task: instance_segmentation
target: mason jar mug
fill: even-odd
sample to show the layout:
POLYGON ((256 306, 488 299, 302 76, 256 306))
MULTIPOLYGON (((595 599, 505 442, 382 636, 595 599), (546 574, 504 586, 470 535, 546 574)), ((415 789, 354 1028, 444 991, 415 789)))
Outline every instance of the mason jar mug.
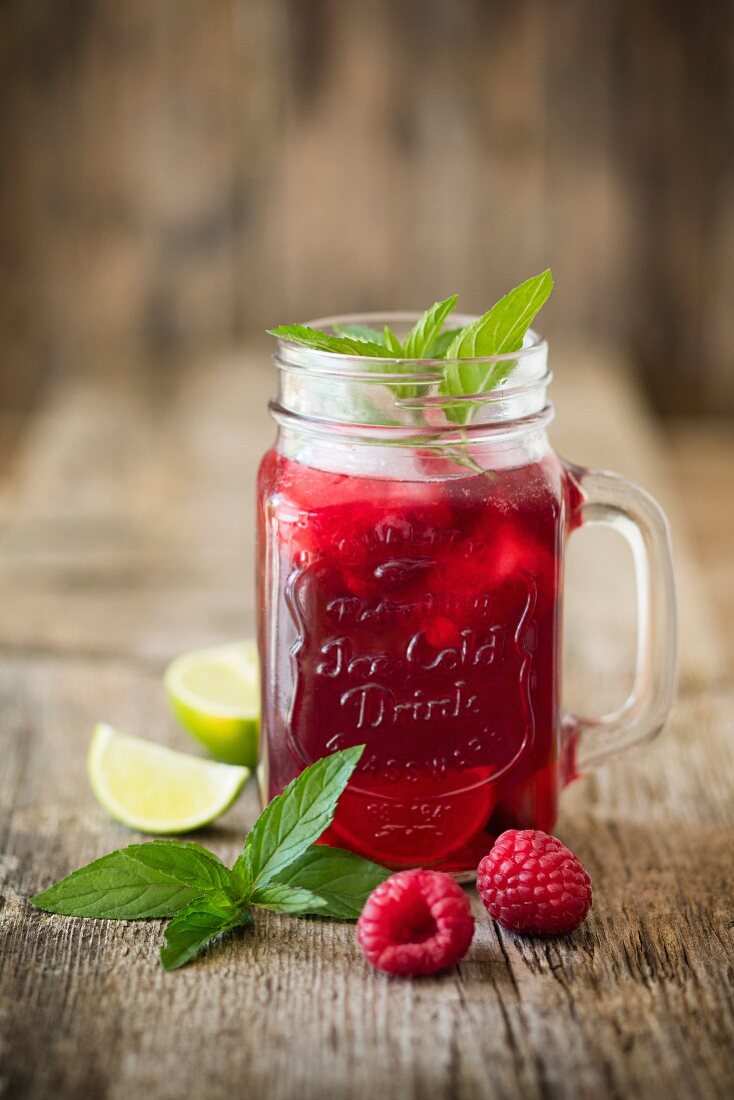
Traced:
MULTIPOLYGON (((364 358, 313 350, 282 339, 277 346, 278 397, 270 404, 278 435, 259 470, 259 640, 262 668, 261 794, 266 802, 316 759, 354 744, 366 747, 324 840, 391 867, 430 866, 468 878, 497 835, 506 828, 554 828, 559 792, 577 774, 659 731, 670 705, 675 679, 675 601, 669 534, 662 510, 646 492, 617 475, 581 469, 558 458, 549 443, 547 344, 531 331, 521 352, 476 362, 490 371, 501 360, 513 360, 509 379, 492 391, 455 397, 439 392, 447 362, 364 358), (561 713, 560 640, 565 545, 575 528, 590 523, 612 525, 628 539, 636 566, 638 617, 636 676, 631 695, 617 713, 588 720, 561 713)), ((408 330, 413 314, 329 318, 313 323, 321 328, 357 322, 408 330)))

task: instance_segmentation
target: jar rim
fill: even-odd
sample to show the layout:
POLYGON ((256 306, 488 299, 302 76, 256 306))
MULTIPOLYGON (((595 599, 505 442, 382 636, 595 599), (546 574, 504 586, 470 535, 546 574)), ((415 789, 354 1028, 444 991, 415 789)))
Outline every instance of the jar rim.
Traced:
MULTIPOLYGON (((388 434, 395 428, 423 429, 432 433, 455 431, 458 423, 506 424, 544 410, 546 390, 551 378, 547 360, 548 343, 534 330, 527 330, 522 349, 500 355, 460 359, 401 359, 397 357, 363 356, 324 351, 281 336, 273 358, 279 373, 279 396, 273 411, 279 421, 291 415, 320 422, 372 424, 388 434), (443 382, 454 365, 461 373, 473 365, 474 369, 463 375, 466 385, 462 392, 449 392, 443 382), (494 370, 503 365, 497 384, 484 388, 494 370)), ((416 312, 368 313, 364 312, 320 318, 310 324, 324 328, 342 324, 395 325, 400 336, 422 315, 416 312)), ((475 317, 460 313, 452 318, 459 324, 470 323, 475 317)))
MULTIPOLYGON (((374 381, 380 365, 388 365, 385 374, 394 373, 391 369, 397 363, 402 365, 401 373, 408 379, 420 374, 427 381, 443 372, 447 364, 498 363, 514 360, 529 361, 537 355, 542 359, 547 353, 548 343, 536 330, 529 328, 522 346, 519 350, 488 356, 467 357, 458 359, 444 358, 434 359, 428 358, 408 359, 397 356, 363 356, 312 348, 282 336, 277 336, 276 363, 284 362, 303 367, 316 367, 328 364, 327 370, 337 373, 352 373, 356 368, 362 367, 365 375, 374 381), (415 364, 415 370, 405 369, 405 364, 415 364)), ((411 326, 423 315, 421 311, 367 311, 321 317, 305 322, 308 327, 334 330, 336 325, 360 324, 381 328, 387 325, 403 324, 411 326)), ((479 314, 451 313, 450 320, 463 327, 478 319, 479 314)), ((503 388, 507 391, 513 387, 506 384, 503 388)))

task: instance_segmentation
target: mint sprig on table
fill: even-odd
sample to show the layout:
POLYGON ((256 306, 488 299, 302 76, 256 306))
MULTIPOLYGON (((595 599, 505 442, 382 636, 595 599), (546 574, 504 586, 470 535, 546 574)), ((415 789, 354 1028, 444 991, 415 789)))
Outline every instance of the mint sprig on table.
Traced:
POLYGON ((161 962, 168 971, 184 965, 221 933, 252 924, 254 907, 298 916, 313 915, 356 921, 368 896, 392 872, 351 852, 315 844, 332 820, 339 800, 365 748, 358 746, 337 752, 310 765, 263 810, 246 839, 244 848, 231 870, 216 855, 194 842, 158 841, 129 845, 78 869, 47 890, 30 899, 34 906, 52 913, 102 919, 173 918, 165 929, 166 944, 161 951, 161 962))
MULTIPOLYGON (((552 272, 548 269, 514 288, 479 318, 462 328, 444 330, 444 325, 455 307, 459 296, 453 295, 427 309, 402 341, 386 326, 382 333, 370 326, 345 324, 335 325, 335 335, 299 324, 278 326, 270 331, 272 335, 323 351, 374 358, 395 359, 390 370, 396 374, 411 372, 410 360, 447 360, 438 392, 447 397, 463 397, 490 392, 507 379, 518 362, 511 358, 490 364, 473 362, 461 363, 462 359, 472 360, 512 354, 522 348, 525 336, 533 320, 548 298, 553 288, 552 272)), ((461 425, 469 423, 475 408, 470 402, 444 405, 446 419, 461 425)), ((397 396, 401 398, 416 396, 416 388, 409 383, 389 383, 397 396)))

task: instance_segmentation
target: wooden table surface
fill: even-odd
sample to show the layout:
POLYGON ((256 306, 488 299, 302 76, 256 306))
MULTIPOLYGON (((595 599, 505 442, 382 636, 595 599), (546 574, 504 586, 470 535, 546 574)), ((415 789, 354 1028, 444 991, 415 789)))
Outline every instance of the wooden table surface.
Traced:
MULTIPOLYGON (((256 460, 273 434, 264 407, 272 382, 265 355, 241 353, 187 363, 168 373, 66 377, 21 432, 7 419, 0 496, 0 1096, 17 1098, 254 1098, 422 1100, 488 1097, 730 1097, 732 1093, 732 791, 734 787, 734 690, 700 570, 687 550, 685 522, 663 442, 619 362, 555 355, 556 445, 569 458, 626 472, 656 491, 673 515, 682 597, 681 690, 662 738, 569 788, 556 832, 580 855, 594 880, 594 909, 580 931, 565 940, 532 941, 502 931, 488 919, 472 890, 478 924, 474 945, 459 967, 443 976, 410 983, 387 979, 363 962, 352 926, 263 915, 252 934, 227 938, 196 963, 167 976, 158 965, 161 923, 96 922, 45 915, 28 907, 25 899, 75 867, 130 841, 130 833, 107 818, 88 788, 83 758, 96 720, 182 748, 191 747, 168 714, 159 675, 167 659, 188 648, 244 636, 253 626, 252 485, 256 460)), ((631 674, 631 568, 614 536, 590 530, 573 537, 569 558, 565 692, 568 705, 598 712, 620 701, 631 674)), ((242 800, 199 840, 232 860, 258 808, 252 785, 242 800)))

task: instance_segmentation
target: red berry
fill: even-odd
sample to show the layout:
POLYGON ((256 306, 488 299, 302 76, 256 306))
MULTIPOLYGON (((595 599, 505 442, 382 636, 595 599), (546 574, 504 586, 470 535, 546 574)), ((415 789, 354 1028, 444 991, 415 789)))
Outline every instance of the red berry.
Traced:
POLYGON ((471 943, 475 923, 468 898, 454 880, 442 872, 419 869, 413 869, 395 873, 373 891, 367 901, 358 922, 357 937, 366 957, 373 965, 386 972, 405 976, 431 974, 454 965, 464 956, 471 943))
POLYGON ((541 831, 510 829, 500 835, 489 853, 478 863, 477 886, 488 913, 504 927, 516 932, 552 935, 569 933, 578 927, 586 917, 592 904, 591 880, 576 856, 557 839, 541 831))

